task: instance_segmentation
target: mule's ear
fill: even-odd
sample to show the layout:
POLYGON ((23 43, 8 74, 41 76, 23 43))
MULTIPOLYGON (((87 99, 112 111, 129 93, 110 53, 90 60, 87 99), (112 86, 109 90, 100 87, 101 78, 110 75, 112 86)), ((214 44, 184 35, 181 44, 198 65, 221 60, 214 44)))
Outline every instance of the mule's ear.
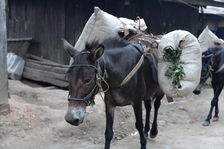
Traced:
POLYGON ((78 51, 74 49, 74 48, 69 42, 64 39, 62 39, 63 47, 66 52, 72 57, 75 57, 78 53, 78 51))
POLYGON ((94 62, 102 56, 104 52, 104 46, 103 45, 99 45, 95 50, 92 50, 89 56, 90 60, 94 62))

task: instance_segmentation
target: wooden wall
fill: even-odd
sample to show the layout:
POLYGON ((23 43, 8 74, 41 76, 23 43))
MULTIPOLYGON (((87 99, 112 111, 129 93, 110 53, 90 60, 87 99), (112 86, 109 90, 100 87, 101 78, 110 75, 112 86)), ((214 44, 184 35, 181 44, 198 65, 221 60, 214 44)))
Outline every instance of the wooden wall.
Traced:
POLYGON ((6 27, 6 23, 5 0, 1 0, 0 3, 0 114, 5 111, 2 110, 6 110, 6 106, 8 109, 8 84, 7 71, 6 56, 7 44, 6 27))
POLYGON ((87 20, 93 12, 93 7, 98 6, 105 11, 119 17, 121 16, 134 19, 139 16, 144 18, 148 26, 148 32, 155 34, 159 34, 178 29, 184 29, 196 34, 199 26, 200 26, 199 17, 197 11, 187 6, 181 4, 167 3, 161 3, 157 0, 92 0, 9 0, 8 5, 9 9, 8 14, 8 34, 9 38, 13 38, 32 37, 35 42, 30 46, 29 53, 63 64, 68 64, 69 58, 63 50, 61 44, 61 38, 65 38, 74 45, 78 38, 87 20))
POLYGON ((38 56, 52 60, 59 63, 64 63, 65 59, 68 59, 64 53, 63 49, 61 47, 61 43, 60 39, 64 37, 65 31, 65 17, 64 2, 59 0, 9 0, 8 7, 9 7, 8 20, 8 26, 9 30, 8 33, 9 38, 17 38, 32 37, 35 42, 30 46, 29 52, 38 56))

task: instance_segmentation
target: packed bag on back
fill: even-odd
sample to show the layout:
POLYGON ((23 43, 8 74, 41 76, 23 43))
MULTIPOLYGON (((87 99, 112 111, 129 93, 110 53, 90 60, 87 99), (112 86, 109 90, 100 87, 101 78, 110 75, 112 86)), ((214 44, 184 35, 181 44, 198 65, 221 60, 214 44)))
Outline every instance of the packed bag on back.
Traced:
POLYGON ((164 35, 159 42, 158 51, 159 58, 158 63, 158 79, 160 86, 164 93, 170 97, 182 97, 186 96, 192 92, 197 86, 200 80, 201 68, 201 49, 196 37, 190 33, 186 31, 181 30, 177 30, 171 32, 164 35))

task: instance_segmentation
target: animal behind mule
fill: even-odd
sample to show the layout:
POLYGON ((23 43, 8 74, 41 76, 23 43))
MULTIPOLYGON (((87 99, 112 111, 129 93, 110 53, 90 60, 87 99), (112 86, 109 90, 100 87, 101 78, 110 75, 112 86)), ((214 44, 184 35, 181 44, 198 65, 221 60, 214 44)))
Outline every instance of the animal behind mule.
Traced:
POLYGON ((208 126, 212 117, 212 113, 214 108, 215 108, 215 113, 213 119, 213 121, 218 121, 219 117, 218 115, 219 113, 218 99, 221 92, 223 88, 224 82, 224 48, 220 46, 217 46, 209 48, 207 51, 206 50, 203 54, 202 59, 202 65, 201 80, 199 86, 194 91, 195 94, 200 94, 200 91, 202 86, 210 76, 212 81, 212 83, 211 81, 214 94, 214 96, 211 101, 211 106, 207 117, 203 124, 204 126, 208 126))
POLYGON ((149 125, 151 105, 151 101, 155 98, 154 108, 155 106, 154 118, 150 135, 153 139, 158 134, 157 125, 157 116, 160 105, 160 101, 164 94, 159 87, 157 77, 157 71, 151 59, 145 59, 139 69, 127 83, 121 86, 120 84, 126 76, 134 67, 139 60, 142 54, 140 45, 132 44, 120 39, 113 38, 105 40, 101 45, 95 42, 86 45, 85 49, 83 51, 79 52, 72 47, 68 42, 64 41, 64 48, 75 60, 68 70, 69 88, 69 94, 68 98, 69 102, 67 113, 64 119, 69 123, 76 126, 82 123, 85 115, 85 110, 87 106, 94 103, 94 98, 100 88, 105 91, 106 122, 105 141, 105 149, 109 149, 111 141, 113 137, 113 127, 115 106, 121 106, 132 105, 136 119, 135 125, 140 135, 141 149, 146 149, 146 145, 147 141, 146 138, 150 129, 149 125), (144 101, 146 110, 146 117, 145 126, 143 125, 142 112, 142 101, 144 101))

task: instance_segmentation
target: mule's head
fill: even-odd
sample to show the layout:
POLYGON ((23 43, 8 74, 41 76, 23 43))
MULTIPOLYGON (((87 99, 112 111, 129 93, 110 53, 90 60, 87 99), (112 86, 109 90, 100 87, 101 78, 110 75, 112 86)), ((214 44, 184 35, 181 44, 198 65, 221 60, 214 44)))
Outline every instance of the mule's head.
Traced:
POLYGON ((69 69, 68 68, 67 76, 69 84, 68 104, 68 108, 67 112, 65 116, 65 120, 72 125, 73 125, 77 126, 83 122, 85 115, 86 111, 86 107, 94 103, 94 98, 99 89, 97 85, 97 80, 96 76, 98 72, 98 64, 97 60, 101 57, 104 51, 104 50, 103 46, 93 46, 87 45, 85 49, 81 52, 76 51, 73 46, 68 43, 67 41, 63 40, 63 46, 65 50, 66 50, 68 54, 73 57, 74 61, 71 65, 69 69))
POLYGON ((197 88, 192 92, 197 95, 200 94, 201 90, 201 89, 203 85, 207 80, 210 76, 213 62, 212 58, 213 54, 208 54, 210 55, 203 55, 202 58, 202 64, 201 77, 199 85, 198 84, 197 88))

